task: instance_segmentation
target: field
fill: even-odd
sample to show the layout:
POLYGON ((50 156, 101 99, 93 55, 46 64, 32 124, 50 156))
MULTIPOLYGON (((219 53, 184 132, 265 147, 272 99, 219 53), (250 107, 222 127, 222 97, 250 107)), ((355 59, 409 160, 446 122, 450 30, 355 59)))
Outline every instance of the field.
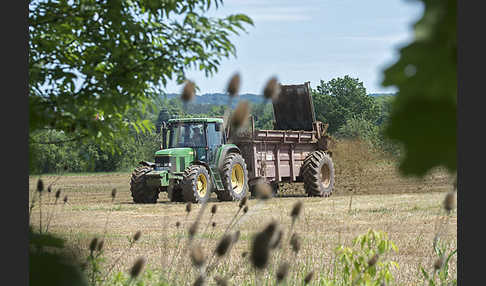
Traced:
MULTIPOLYGON (((290 212, 297 200, 303 202, 303 211, 293 229, 301 236, 301 248, 296 257, 292 257, 289 279, 301 279, 310 270, 315 270, 314 283, 331 269, 334 248, 340 245, 350 246, 353 238, 371 229, 385 231, 398 248, 398 253, 393 253, 385 259, 396 261, 400 268, 392 271, 399 285, 417 285, 422 279, 418 269, 419 264, 431 268, 434 261, 432 243, 438 227, 438 222, 442 221, 441 239, 449 244, 449 250, 457 247, 457 214, 455 210, 447 217, 441 205, 446 193, 452 189, 453 178, 438 170, 421 180, 400 178, 393 165, 385 160, 371 161, 353 169, 351 164, 344 170, 346 159, 336 166, 336 179, 335 192, 329 199, 304 197, 302 185, 282 185, 282 195, 264 202, 254 199, 248 201, 249 211, 237 226, 241 232, 240 238, 225 261, 220 263, 217 271, 223 275, 234 271, 234 275, 229 281, 231 285, 251 284, 254 274, 248 261, 241 257, 242 253, 250 249, 253 235, 264 228, 272 219, 278 221, 286 236, 291 223, 290 212)), ((106 259, 105 266, 115 265, 113 272, 120 271, 127 273, 137 257, 144 256, 147 260, 146 273, 161 273, 174 279, 181 284, 192 284, 198 274, 191 266, 189 255, 185 252, 173 260, 174 252, 185 250, 187 227, 194 221, 201 206, 193 204, 191 212, 187 216, 185 204, 168 202, 166 194, 162 193, 157 204, 151 205, 132 204, 129 188, 130 173, 114 173, 59 176, 30 176, 29 181, 31 198, 39 178, 43 179, 46 186, 53 182, 53 192, 61 188, 62 196, 68 195, 68 203, 54 205, 53 193, 50 194, 49 205, 46 193, 43 198, 43 215, 54 210, 49 230, 66 238, 73 245, 78 245, 74 252, 85 257, 92 237, 103 237, 106 232, 104 247, 106 259), (128 252, 128 239, 139 230, 143 233, 140 239, 128 252), (112 189, 118 190, 115 201, 110 196, 112 189), (176 227, 177 222, 181 222, 181 228, 176 227), (113 264, 120 255, 121 260, 113 264)), ((210 256, 229 222, 238 210, 238 202, 218 202, 213 197, 203 215, 196 241, 202 245, 206 254, 210 256), (215 228, 209 225, 210 215, 209 208, 215 204, 219 207, 212 221, 216 222, 215 228)), ((32 211, 32 224, 39 225, 39 207, 32 211)), ((450 274, 456 277, 456 256, 450 262, 450 274)), ((271 269, 278 259, 270 263, 271 269)))

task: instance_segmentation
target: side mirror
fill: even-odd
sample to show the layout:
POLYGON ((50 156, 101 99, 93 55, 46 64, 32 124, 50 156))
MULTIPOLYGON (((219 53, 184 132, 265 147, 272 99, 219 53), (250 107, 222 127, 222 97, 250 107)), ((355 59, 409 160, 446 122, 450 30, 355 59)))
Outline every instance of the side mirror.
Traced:
POLYGON ((215 126, 215 130, 216 132, 220 132, 221 130, 221 124, 219 123, 218 122, 215 126))
POLYGON ((167 141, 167 134, 168 128, 165 122, 163 122, 161 127, 162 129, 162 149, 167 149, 168 142, 167 141))

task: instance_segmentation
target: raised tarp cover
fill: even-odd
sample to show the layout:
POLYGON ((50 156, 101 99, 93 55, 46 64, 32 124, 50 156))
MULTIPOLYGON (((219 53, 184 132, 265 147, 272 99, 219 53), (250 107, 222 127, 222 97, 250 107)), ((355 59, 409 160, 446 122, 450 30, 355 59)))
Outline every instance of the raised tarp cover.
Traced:
POLYGON ((298 130, 313 131, 313 123, 315 119, 314 109, 312 99, 310 92, 310 82, 307 82, 301 85, 280 85, 281 90, 277 100, 273 101, 274 116, 276 123, 275 130, 298 130))

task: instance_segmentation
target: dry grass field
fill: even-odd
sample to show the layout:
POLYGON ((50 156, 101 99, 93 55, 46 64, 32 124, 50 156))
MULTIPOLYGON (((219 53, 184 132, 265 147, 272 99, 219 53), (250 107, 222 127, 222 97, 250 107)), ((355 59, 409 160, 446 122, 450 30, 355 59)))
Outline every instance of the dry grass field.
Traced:
MULTIPOLYGON (((384 259, 396 261, 400 268, 392 271, 398 285, 421 285, 421 277, 418 267, 420 263, 430 269, 434 261, 432 242, 437 232, 438 222, 442 221, 441 239, 452 249, 457 248, 457 210, 446 216, 442 204, 446 192, 452 189, 453 178, 438 170, 422 180, 400 178, 391 163, 384 160, 369 160, 352 169, 352 161, 337 160, 343 153, 335 155, 336 167, 336 179, 335 192, 330 198, 309 198, 304 196, 302 185, 282 185, 282 195, 263 202, 256 199, 248 200, 249 211, 235 228, 241 231, 240 238, 231 250, 228 257, 219 263, 216 271, 222 275, 234 274, 229 281, 231 285, 251 285, 255 275, 247 258, 242 258, 242 253, 250 249, 253 235, 262 230, 270 220, 276 220, 284 231, 285 243, 291 222, 290 213, 294 204, 300 200, 303 204, 303 210, 293 229, 301 236, 301 248, 297 255, 288 250, 284 257, 291 261, 288 279, 290 285, 302 280, 309 271, 315 271, 313 282, 324 286, 319 277, 325 277, 332 268, 333 250, 339 245, 350 246, 353 238, 371 229, 385 231, 398 248, 398 253, 393 253, 384 259)), ((29 181, 31 199, 38 179, 42 178, 46 186, 54 182, 51 194, 43 193, 43 224, 46 225, 46 213, 54 214, 48 230, 66 238, 71 245, 77 245, 76 254, 85 257, 92 237, 104 238, 105 268, 115 264, 113 272, 122 271, 126 273, 137 258, 143 255, 147 260, 145 273, 170 275, 171 284, 192 284, 197 276, 185 247, 187 243, 187 230, 202 206, 193 204, 191 213, 187 214, 185 204, 168 202, 166 194, 162 193, 157 204, 147 205, 133 204, 129 190, 130 173, 55 176, 30 176, 29 181), (68 202, 54 205, 54 191, 62 191, 61 197, 68 196, 68 202), (138 231, 142 232, 141 238, 128 250, 129 238, 138 231), (113 188, 118 191, 114 203, 110 195, 113 188), (181 224, 180 228, 175 227, 177 222, 181 224)), ((195 243, 199 243, 207 255, 211 256, 228 223, 238 210, 238 202, 219 202, 213 197, 203 214, 195 243), (217 212, 212 220, 209 210, 213 205, 217 205, 217 212), (216 221, 215 228, 209 224, 216 221)), ((35 207, 31 215, 32 225, 39 225, 39 208, 35 207)), ((282 256, 271 261, 266 276, 272 274, 282 256)), ((451 276, 456 276, 456 255, 450 262, 451 276)), ((214 286, 214 279, 208 282, 214 286)))

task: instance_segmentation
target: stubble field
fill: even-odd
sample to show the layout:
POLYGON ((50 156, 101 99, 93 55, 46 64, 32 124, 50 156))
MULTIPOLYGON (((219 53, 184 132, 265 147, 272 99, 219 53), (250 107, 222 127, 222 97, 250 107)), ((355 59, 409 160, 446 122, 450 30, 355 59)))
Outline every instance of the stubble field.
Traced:
MULTIPOLYGON (((297 201, 303 202, 303 210, 294 227, 294 231, 301 236, 301 249, 296 255, 287 249, 271 260, 267 272, 267 281, 272 281, 275 269, 283 259, 291 262, 287 280, 290 286, 300 282, 309 271, 315 271, 313 282, 325 286, 323 280, 331 271, 335 248, 339 245, 350 246, 353 238, 372 229, 386 232, 399 251, 381 259, 397 261, 399 269, 392 270, 398 285, 418 285, 423 280, 419 271, 419 264, 431 269, 434 259, 432 244, 435 236, 439 231, 441 241, 447 243, 450 250, 457 248, 457 214, 455 210, 447 216, 442 205, 445 194, 452 189, 453 178, 444 172, 437 170, 423 179, 406 179, 399 176, 393 164, 385 160, 370 160, 363 163, 363 158, 336 161, 345 153, 333 154, 336 166, 335 194, 328 198, 309 198, 304 195, 302 186, 298 184, 281 186, 281 195, 263 202, 256 199, 248 200, 249 210, 233 230, 240 229, 240 237, 225 259, 219 262, 215 272, 228 277, 230 285, 254 284, 254 273, 247 256, 243 259, 242 252, 250 251, 253 235, 263 229, 270 221, 275 220, 284 232, 283 247, 288 249, 288 232, 291 224, 290 211, 297 201)), ((88 247, 92 237, 104 238, 104 270, 113 266, 112 274, 121 271, 127 273, 136 259, 141 256, 147 259, 145 272, 157 278, 146 277, 147 281, 158 281, 159 274, 170 280, 169 284, 192 284, 199 273, 191 266, 191 261, 187 252, 187 230, 201 209, 201 205, 192 205, 192 211, 187 213, 185 203, 170 203, 165 193, 161 193, 158 203, 146 205, 134 204, 130 196, 129 185, 130 173, 95 174, 52 176, 33 176, 29 177, 30 199, 34 197, 37 180, 41 178, 46 186, 52 184, 52 192, 42 194, 42 224, 45 229, 50 214, 49 231, 66 238, 81 262, 89 254, 88 247), (129 240, 137 231, 141 231, 142 237, 128 250, 129 240), (61 199, 54 205, 54 192, 61 189, 61 199), (116 199, 112 202, 111 191, 117 189, 116 199), (65 195, 68 199, 66 204, 61 201, 65 195)), ((238 210, 238 202, 218 202, 213 196, 202 216, 194 243, 199 244, 209 258, 227 226, 238 210), (217 212, 212 218, 209 210, 213 205, 217 205, 217 212)), ((31 221, 34 226, 41 224, 38 204, 31 212, 31 221)), ((456 255, 450 262, 450 275, 456 276, 456 255)), ((208 280, 211 286, 215 280, 208 280)))

